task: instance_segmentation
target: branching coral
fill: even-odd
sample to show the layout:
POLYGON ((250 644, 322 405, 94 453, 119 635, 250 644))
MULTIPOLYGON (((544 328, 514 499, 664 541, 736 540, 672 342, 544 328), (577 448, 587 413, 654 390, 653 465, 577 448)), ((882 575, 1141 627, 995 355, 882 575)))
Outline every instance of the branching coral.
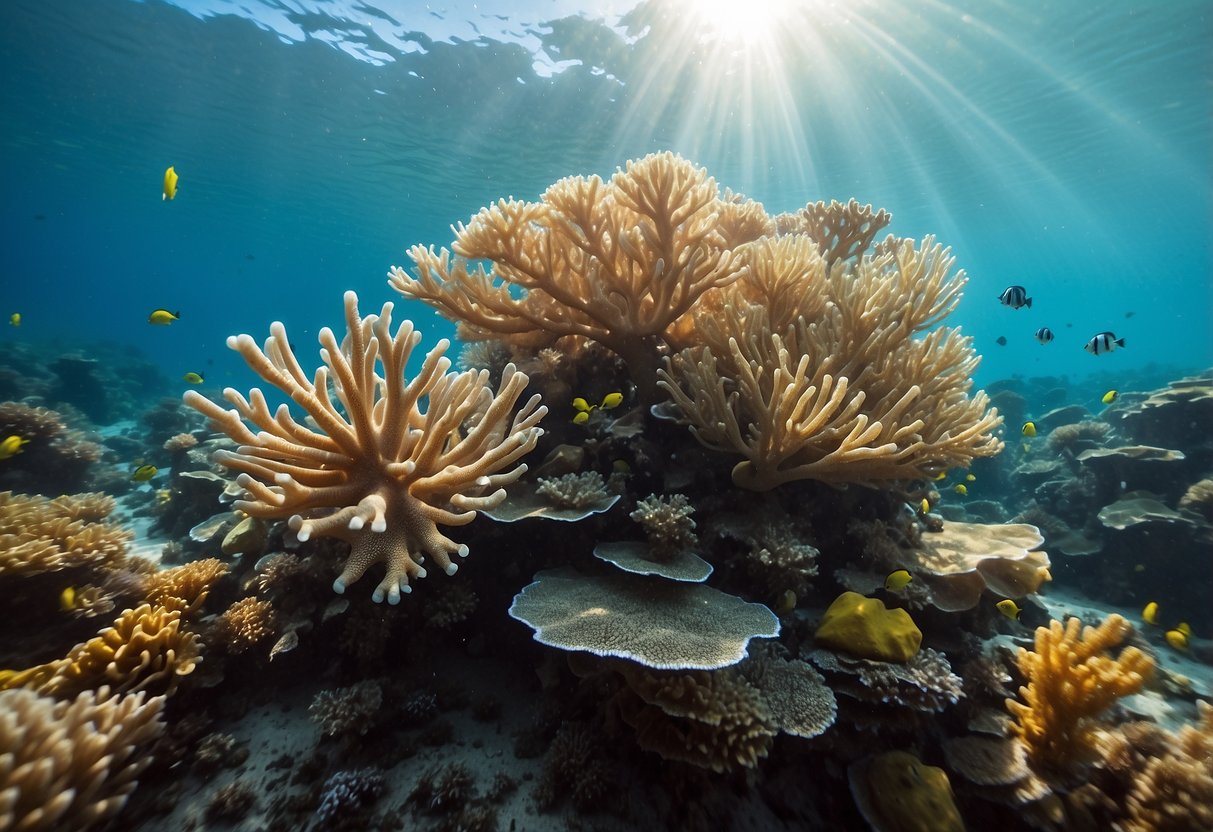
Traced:
POLYGON ((469 271, 464 261, 453 261, 448 251, 415 246, 408 253, 418 269, 416 278, 397 267, 391 271, 390 284, 407 297, 425 301, 461 324, 461 334, 473 340, 495 337, 514 345, 547 346, 561 336, 573 335, 598 342, 623 358, 637 387, 651 391, 658 359, 658 345, 667 341, 671 328, 706 291, 735 281, 741 268, 729 245, 767 227, 752 220, 752 205, 719 198, 715 181, 702 169, 668 152, 629 162, 606 183, 596 176, 566 178, 549 187, 537 203, 501 199, 456 229, 455 252, 463 258, 491 260, 493 269, 469 271))
POLYGON ((0 491, 0 575, 28 575, 76 567, 101 567, 114 565, 123 559, 132 534, 117 527, 100 522, 114 509, 113 499, 101 494, 85 494, 48 499, 44 497, 18 495, 0 491))
POLYGON ((313 721, 320 725, 325 736, 333 736, 356 732, 364 734, 370 729, 382 703, 382 689, 378 682, 366 680, 349 687, 323 690, 315 696, 309 708, 309 713, 313 721))
POLYGON ((235 602, 216 619, 214 626, 214 633, 218 639, 230 653, 236 654, 243 653, 261 641, 276 633, 277 629, 273 607, 270 601, 253 597, 246 597, 235 602))
POLYGON ((828 269, 816 245, 801 235, 744 246, 749 275, 724 291, 724 298, 694 320, 702 345, 687 348, 667 362, 660 381, 701 444, 745 457, 732 471, 736 484, 762 491, 796 479, 867 483, 925 477, 949 467, 967 467, 973 458, 995 455, 1003 444, 992 432, 1002 422, 983 392, 970 397, 971 375, 979 360, 968 339, 956 329, 935 326, 954 309, 965 281, 963 271, 952 277, 953 256, 929 236, 917 247, 911 239, 889 242, 881 255, 865 257, 851 270, 841 263, 828 269))
POLYGON ((1196 726, 1185 726, 1176 737, 1168 737, 1165 753, 1150 758, 1136 774, 1127 798, 1128 818, 1116 828, 1129 832, 1180 832, 1185 829, 1213 829, 1213 706, 1199 701, 1200 721, 1196 726))
POLYGON ((146 698, 144 694, 110 697, 108 687, 81 693, 72 701, 58 701, 23 689, 0 692, 0 829, 39 832, 43 830, 86 830, 117 814, 136 785, 136 778, 153 760, 144 749, 164 731, 160 716, 164 697, 146 698))
POLYGON ((179 566, 156 572, 148 577, 145 592, 145 599, 148 603, 181 610, 185 618, 193 617, 201 608, 213 585, 228 572, 228 565, 214 557, 183 564, 179 566))
POLYGON ((457 571, 450 555, 466 556, 468 549, 438 532, 438 524, 456 526, 472 522, 478 509, 497 505, 506 497, 502 486, 516 480, 527 468, 518 461, 533 447, 542 431, 536 426, 546 412, 535 395, 511 418, 528 378, 509 364, 494 395, 485 370, 449 374, 445 339, 426 355, 415 377, 405 381, 406 364, 422 337, 407 320, 392 334, 392 303, 385 304, 380 315, 359 316, 355 293, 344 294, 348 334, 340 345, 330 328, 320 330, 322 366, 309 381, 290 347, 284 325, 275 322, 262 349, 246 334, 227 341, 263 379, 283 391, 306 412, 317 428, 295 420, 286 404, 272 411, 263 393, 254 387, 247 398, 229 387, 223 394, 235 407, 228 411, 191 390, 184 399, 240 444, 236 452, 218 452, 216 460, 239 473, 238 482, 249 494, 233 506, 255 518, 286 518, 300 540, 322 535, 350 542, 351 554, 333 589, 341 593, 375 564, 384 563, 387 572, 373 593, 374 600, 398 604, 401 593, 411 591, 410 580, 426 576, 421 561, 428 556, 449 575, 457 571))
POLYGON ((1079 618, 1069 618, 1064 625, 1055 620, 1035 631, 1035 652, 1020 648, 1017 665, 1029 684, 1018 690, 1022 701, 1007 699, 1006 706, 1015 719, 1011 731, 1025 746, 1035 768, 1063 772, 1074 763, 1081 762, 1092 753, 1096 718, 1117 699, 1138 692, 1153 673, 1155 664, 1152 658, 1135 647, 1127 647, 1115 659, 1104 653, 1122 642, 1132 628, 1122 616, 1112 614, 1098 627, 1082 627, 1079 618))
POLYGON ((693 518, 694 508, 684 494, 675 493, 668 495, 653 495, 637 502, 636 508, 628 515, 643 527, 653 555, 660 559, 691 548, 698 542, 694 531, 696 524, 693 518))

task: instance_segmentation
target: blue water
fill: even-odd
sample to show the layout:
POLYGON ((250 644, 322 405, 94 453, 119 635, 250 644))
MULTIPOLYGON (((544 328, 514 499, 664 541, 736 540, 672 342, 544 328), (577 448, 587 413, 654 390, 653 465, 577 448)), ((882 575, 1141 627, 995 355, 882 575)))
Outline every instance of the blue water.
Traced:
MULTIPOLYGON (((708 168, 721 183, 763 202, 773 214, 819 199, 855 197, 892 211, 897 235, 938 234, 972 279, 953 322, 974 335, 985 358, 977 381, 1024 375, 1139 372, 1155 364, 1189 370, 1213 364, 1211 206, 1210 14, 1208 2, 808 3, 757 42, 728 39, 673 4, 618 4, 603 14, 582 13, 570 2, 503 3, 297 2, 9 0, 0 7, 0 209, 4 315, 22 312, 22 328, 3 327, 2 339, 104 338, 147 350, 171 378, 205 367, 209 381, 250 380, 223 340, 235 331, 264 336, 271 320, 283 320, 301 347, 325 324, 341 330, 341 291, 357 289, 366 309, 396 298, 384 278, 412 243, 450 244, 449 227, 500 196, 532 198, 565 174, 610 173, 624 161, 657 149, 672 149, 708 168), (1080 347, 1105 328, 1127 339, 1127 349, 1095 359, 1080 347), (1026 285, 1034 307, 1012 312, 994 299, 1010 283, 1026 285), (161 202, 161 174, 171 163, 182 177, 177 200, 161 202), (182 321, 168 328, 148 327, 147 313, 158 306, 181 311, 182 321), (1059 336, 1046 348, 1031 339, 1043 324, 1059 336)), ((452 330, 425 307, 403 304, 435 336, 452 330)))

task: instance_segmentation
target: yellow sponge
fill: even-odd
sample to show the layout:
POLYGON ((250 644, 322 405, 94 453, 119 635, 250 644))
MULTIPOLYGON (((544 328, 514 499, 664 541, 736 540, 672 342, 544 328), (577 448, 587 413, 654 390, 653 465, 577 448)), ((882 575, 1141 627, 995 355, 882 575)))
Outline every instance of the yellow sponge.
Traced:
POLYGON ((923 635, 904 609, 887 609, 879 599, 866 597, 854 592, 843 592, 827 609, 815 634, 815 640, 828 647, 867 659, 904 663, 918 653, 923 635))

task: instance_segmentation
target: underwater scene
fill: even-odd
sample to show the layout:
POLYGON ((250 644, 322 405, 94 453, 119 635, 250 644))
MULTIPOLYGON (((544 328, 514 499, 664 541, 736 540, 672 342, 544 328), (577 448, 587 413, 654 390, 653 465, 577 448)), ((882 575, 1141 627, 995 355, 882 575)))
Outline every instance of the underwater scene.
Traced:
POLYGON ((8 0, 0 5, 0 275, 0 832, 419 830, 426 832, 1211 830, 1213 817, 1213 6, 1203 0, 1077 2, 958 0, 8 0))

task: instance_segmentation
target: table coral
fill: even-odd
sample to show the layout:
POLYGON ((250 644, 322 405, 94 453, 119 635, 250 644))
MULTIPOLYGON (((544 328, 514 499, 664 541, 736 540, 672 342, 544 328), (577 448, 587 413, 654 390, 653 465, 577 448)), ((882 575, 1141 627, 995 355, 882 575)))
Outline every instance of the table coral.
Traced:
POLYGON ((235 407, 229 411, 191 390, 183 398, 241 446, 234 452, 217 452, 216 461, 237 472, 246 496, 232 505, 257 518, 285 518, 300 540, 328 536, 349 542, 351 554, 333 587, 340 593, 380 562, 387 571, 373 592, 373 600, 397 603, 411 588, 410 581, 427 575, 421 563, 428 556, 448 575, 457 571, 450 555, 466 556, 468 548, 439 533, 437 525, 458 526, 472 522, 478 510, 499 504, 505 497, 503 486, 516 480, 527 468, 518 461, 533 448, 543 430, 536 425, 547 412, 534 395, 511 417, 528 377, 507 365, 496 394, 490 388, 488 371, 448 373, 447 340, 428 352, 411 381, 404 376, 408 361, 422 337, 409 320, 392 332, 392 303, 384 304, 381 314, 360 317, 355 292, 343 297, 348 333, 340 345, 330 328, 320 330, 322 366, 309 381, 290 346, 285 327, 275 322, 262 349, 246 334, 227 341, 264 380, 279 388, 311 418, 306 422, 296 421, 286 404, 273 411, 261 389, 253 388, 247 398, 231 387, 223 395, 235 407))
POLYGON ((1126 647, 1115 659, 1105 652, 1120 644, 1130 632, 1131 626, 1122 616, 1112 614, 1097 627, 1082 627, 1080 619, 1070 617, 1065 624, 1055 620, 1036 630, 1034 652, 1021 648, 1017 658, 1019 669, 1028 682, 1018 690, 1022 701, 1008 699, 1006 705, 1013 717, 1012 734, 1023 741, 1034 768, 1064 772, 1074 764, 1093 756, 1095 719, 1119 698, 1138 692, 1154 671, 1155 660, 1135 647, 1126 647))

